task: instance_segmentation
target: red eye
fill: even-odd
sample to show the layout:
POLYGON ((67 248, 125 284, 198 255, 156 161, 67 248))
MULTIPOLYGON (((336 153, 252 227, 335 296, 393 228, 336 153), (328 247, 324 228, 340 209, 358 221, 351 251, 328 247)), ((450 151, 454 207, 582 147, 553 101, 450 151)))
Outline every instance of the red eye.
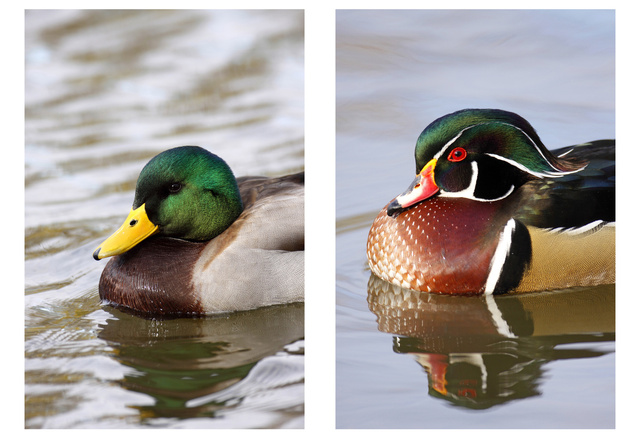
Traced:
POLYGON ((466 150, 461 147, 457 147, 453 150, 452 150, 448 157, 448 160, 452 162, 457 162, 461 161, 466 158, 467 154, 466 150))

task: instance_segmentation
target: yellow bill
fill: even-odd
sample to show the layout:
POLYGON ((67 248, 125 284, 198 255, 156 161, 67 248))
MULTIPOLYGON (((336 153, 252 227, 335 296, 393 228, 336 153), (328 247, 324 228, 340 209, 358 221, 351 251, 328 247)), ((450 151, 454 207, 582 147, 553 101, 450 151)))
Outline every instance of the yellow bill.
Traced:
POLYGON ((157 232, 158 226, 152 223, 149 219, 146 212, 144 204, 136 209, 132 209, 121 227, 108 238, 94 251, 93 256, 96 260, 120 254, 125 252, 132 248, 145 239, 157 232))

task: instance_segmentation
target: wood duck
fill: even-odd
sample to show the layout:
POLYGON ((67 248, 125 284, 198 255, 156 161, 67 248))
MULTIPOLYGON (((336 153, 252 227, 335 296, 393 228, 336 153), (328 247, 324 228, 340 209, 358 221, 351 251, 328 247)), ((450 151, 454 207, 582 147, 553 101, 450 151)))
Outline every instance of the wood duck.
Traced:
POLYGON ((471 295, 554 290, 572 287, 615 283, 615 140, 600 140, 549 152, 530 124, 518 114, 496 109, 465 109, 439 118, 426 127, 418 138, 415 150, 416 176, 409 188, 385 206, 374 221, 367 240, 367 257, 372 272, 384 280, 413 290, 446 294, 471 295))

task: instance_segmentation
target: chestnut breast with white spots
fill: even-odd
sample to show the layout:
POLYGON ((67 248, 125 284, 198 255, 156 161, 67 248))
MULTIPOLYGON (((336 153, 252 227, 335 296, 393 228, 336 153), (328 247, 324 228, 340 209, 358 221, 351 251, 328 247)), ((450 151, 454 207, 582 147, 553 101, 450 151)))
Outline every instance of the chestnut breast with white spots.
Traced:
POLYGON ((500 214, 501 202, 479 202, 471 200, 435 197, 424 201, 392 217, 387 215, 386 207, 379 213, 370 230, 367 243, 367 253, 370 269, 379 277, 394 284, 420 291, 453 294, 478 294, 483 293, 489 272, 492 258, 496 250, 501 232, 509 218, 500 214))

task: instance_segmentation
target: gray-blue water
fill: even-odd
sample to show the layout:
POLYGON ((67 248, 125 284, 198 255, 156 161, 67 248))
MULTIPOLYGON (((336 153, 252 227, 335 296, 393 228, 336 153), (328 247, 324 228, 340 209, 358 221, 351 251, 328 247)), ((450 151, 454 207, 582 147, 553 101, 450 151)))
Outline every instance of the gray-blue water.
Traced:
POLYGON ((336 204, 337 218, 336 268, 337 288, 336 415, 338 428, 610 428, 615 426, 615 293, 613 288, 582 289, 496 300, 507 322, 520 330, 510 338, 493 329, 485 300, 417 295, 370 283, 365 251, 368 229, 381 208, 409 185, 414 173, 413 150, 417 136, 428 123, 445 114, 467 107, 498 108, 513 111, 528 119, 549 149, 597 139, 615 138, 614 73, 614 11, 424 10, 420 11, 337 11, 337 71, 336 204))

